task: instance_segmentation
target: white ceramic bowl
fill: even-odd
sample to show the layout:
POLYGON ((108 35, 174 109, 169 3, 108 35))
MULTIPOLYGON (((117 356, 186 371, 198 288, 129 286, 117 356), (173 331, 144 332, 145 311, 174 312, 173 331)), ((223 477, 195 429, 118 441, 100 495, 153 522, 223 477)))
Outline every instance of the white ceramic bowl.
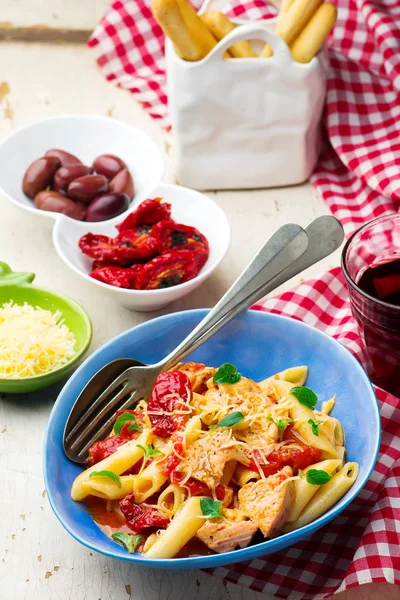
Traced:
POLYGON ((126 123, 108 117, 85 115, 68 115, 39 121, 15 131, 3 140, 0 146, 0 192, 14 204, 44 219, 54 219, 53 239, 56 251, 69 267, 99 289, 99 293, 107 293, 123 306, 137 311, 152 311, 160 308, 192 291, 208 278, 224 257, 230 243, 230 226, 222 210, 211 200, 201 193, 178 186, 159 184, 164 168, 162 156, 157 146, 147 135, 126 123), (192 280, 174 287, 158 290, 142 291, 119 289, 94 280, 89 274, 92 261, 81 253, 78 247, 78 239, 88 231, 114 236, 117 232, 115 224, 121 222, 140 202, 149 197, 163 197, 172 204, 172 217, 178 222, 196 227, 208 238, 210 245, 210 256, 198 276, 192 280), (58 148, 73 153, 85 164, 91 164, 95 157, 104 153, 116 154, 125 161, 135 180, 135 197, 129 209, 117 217, 103 222, 91 223, 77 221, 57 213, 41 211, 35 208, 32 201, 22 192, 21 185, 24 173, 28 166, 51 148, 58 148))
MULTIPOLYGON (((91 165, 94 159, 100 154, 109 153, 117 155, 125 161, 134 178, 136 190, 134 200, 136 204, 145 199, 162 177, 164 167, 163 158, 156 144, 146 134, 127 123, 103 116, 81 115, 68 115, 46 119, 30 124, 15 131, 5 138, 0 145, 0 192, 16 205, 44 218, 60 218, 60 214, 37 210, 32 201, 22 191, 21 186, 23 177, 27 168, 34 160, 43 156, 46 151, 52 148, 58 148, 74 154, 85 164, 91 165)), ((113 219, 121 219, 121 215, 113 219)))
MULTIPOLYGON (((196 227, 207 237, 210 247, 210 252, 207 262, 195 278, 185 283, 173 287, 156 290, 141 291, 118 288, 105 284, 94 279, 89 276, 92 261, 79 250, 78 239, 88 231, 113 237, 118 233, 114 224, 123 220, 121 216, 110 221, 94 223, 82 222, 64 218, 58 219, 53 231, 53 239, 56 250, 65 263, 80 276, 99 288, 99 292, 103 291, 124 307, 139 311, 149 311, 156 310, 181 297, 192 291, 208 278, 223 259, 229 246, 230 238, 230 227, 226 216, 217 204, 202 193, 182 187, 168 184, 160 184, 152 190, 150 197, 162 197, 172 205, 172 218, 177 222, 196 227)), ((135 201, 131 210, 137 205, 135 201)))

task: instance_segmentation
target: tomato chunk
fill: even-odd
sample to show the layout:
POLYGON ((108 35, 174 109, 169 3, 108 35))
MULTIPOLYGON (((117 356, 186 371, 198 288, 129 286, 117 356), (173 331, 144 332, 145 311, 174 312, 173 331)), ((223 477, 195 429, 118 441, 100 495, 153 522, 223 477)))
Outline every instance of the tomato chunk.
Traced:
POLYGON ((166 518, 155 508, 145 503, 139 504, 134 504, 134 494, 132 493, 121 500, 119 504, 121 511, 125 517, 128 527, 137 533, 145 529, 153 527, 165 529, 168 525, 170 521, 166 518))
POLYGON ((169 219, 171 214, 171 204, 165 202, 161 202, 163 198, 157 198, 153 199, 149 199, 142 202, 133 212, 129 214, 123 222, 116 226, 119 231, 130 229, 143 225, 152 225, 164 219, 169 219))
POLYGON ((198 268, 200 270, 207 260, 209 253, 209 245, 205 236, 199 231, 195 227, 179 224, 172 220, 163 220, 154 225, 152 232, 152 236, 154 237, 157 249, 160 254, 176 250, 187 250, 191 251, 198 268))
POLYGON ((126 437, 116 436, 112 436, 102 440, 98 441, 93 444, 88 450, 89 456, 88 461, 88 465, 91 466, 97 463, 106 458, 115 452, 118 448, 120 446, 124 444, 128 441, 126 437))
POLYGON ((157 254, 156 242, 155 241, 151 234, 152 227, 149 225, 142 225, 135 228, 121 231, 115 239, 115 243, 118 248, 120 256, 133 262, 147 259, 157 254))
MULTIPOLYGON (((282 446, 271 452, 267 457, 268 463, 264 464, 260 454, 256 449, 254 452, 255 458, 259 463, 265 475, 268 476, 276 473, 281 470, 284 466, 291 466, 295 473, 300 469, 303 470, 308 466, 321 460, 321 451, 302 442, 292 431, 293 427, 291 423, 285 430, 283 437, 284 440, 293 440, 301 447, 293 448, 282 446)), ((251 460, 249 468, 258 472, 255 462, 251 460)))
POLYGON ((153 428, 156 435, 163 438, 171 436, 175 431, 183 429, 189 416, 189 411, 188 404, 192 398, 192 390, 189 378, 183 373, 179 371, 172 371, 161 374, 157 377, 153 391, 147 407, 149 417, 153 428), (187 411, 187 414, 166 414, 177 410, 187 411))
MULTIPOLYGON (((183 484, 184 475, 176 470, 171 473, 171 480, 173 484, 180 485, 188 490, 192 496, 201 496, 212 497, 212 491, 205 483, 198 480, 194 478, 190 478, 183 484)), ((220 484, 216 486, 216 495, 218 500, 223 500, 225 496, 227 486, 220 484)))

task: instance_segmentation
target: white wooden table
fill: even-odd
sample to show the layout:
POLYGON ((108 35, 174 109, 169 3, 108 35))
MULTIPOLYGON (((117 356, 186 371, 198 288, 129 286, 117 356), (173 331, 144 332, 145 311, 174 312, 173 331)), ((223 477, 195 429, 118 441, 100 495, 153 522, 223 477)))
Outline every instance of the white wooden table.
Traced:
MULTIPOLYGON (((254 600, 269 597, 230 585, 225 586, 217 579, 199 572, 167 572, 138 568, 91 552, 73 540, 63 529, 50 509, 44 488, 41 463, 43 432, 58 389, 51 389, 28 396, 0 396, 0 600, 175 600, 190 598, 198 600, 254 600)), ((304 225, 316 216, 328 212, 310 184, 286 189, 214 193, 210 194, 228 215, 232 229, 232 243, 229 253, 213 277, 193 294, 157 313, 147 314, 130 312, 118 306, 68 270, 53 250, 50 225, 22 212, 0 197, 0 259, 9 263, 16 270, 35 271, 38 285, 71 295, 87 309, 93 321, 94 335, 91 351, 115 335, 142 321, 167 312, 213 305, 239 273, 257 249, 276 228, 289 220, 304 225)), ((48 44, 2 41, 0 45, 0 80, 8 83, 11 92, 0 100, 0 136, 34 120, 64 113, 94 113, 123 119, 146 131, 163 147, 161 132, 128 94, 106 83, 94 65, 93 57, 83 44, 48 44)), ((38 23, 73 31, 92 27, 106 5, 107 1, 79 0, 44 2, 0 0, 1 18, 20 31, 38 23)), ((342 600, 383 600, 397 597, 398 589, 385 584, 367 586, 336 596, 342 600)), ((337 264, 339 257, 337 253, 302 275, 307 278, 337 264)), ((167 182, 172 180, 167 156, 167 182)))

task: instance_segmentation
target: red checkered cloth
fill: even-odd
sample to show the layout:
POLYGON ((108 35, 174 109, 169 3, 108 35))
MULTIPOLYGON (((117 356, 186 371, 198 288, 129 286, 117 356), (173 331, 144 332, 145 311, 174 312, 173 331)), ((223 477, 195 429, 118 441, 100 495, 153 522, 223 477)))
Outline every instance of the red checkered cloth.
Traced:
MULTIPOLYGON (((311 180, 335 216, 339 218, 348 231, 378 216, 399 210, 400 195, 400 1, 395 0, 343 0, 339 8, 338 21, 327 45, 330 64, 324 125, 326 136, 324 149, 311 180)), ((292 600, 317 600, 364 583, 385 581, 400 584, 400 400, 377 388, 381 412, 383 434, 379 458, 370 480, 355 501, 332 522, 307 539, 285 550, 248 562, 214 569, 213 574, 253 590, 292 600)), ((132 92, 147 112, 167 130, 168 122, 164 64, 164 37, 150 10, 151 0, 115 1, 98 26, 89 42, 107 79, 132 92)), ((351 314, 346 286, 341 270, 337 267, 318 279, 305 282, 293 290, 263 301, 254 308, 287 315, 304 321, 325 331, 343 343, 363 362, 362 344, 351 314)), ((256 20, 275 16, 275 11, 265 0, 227 1, 227 15, 256 20)), ((201 2, 197 0, 193 4, 199 8, 201 2)))

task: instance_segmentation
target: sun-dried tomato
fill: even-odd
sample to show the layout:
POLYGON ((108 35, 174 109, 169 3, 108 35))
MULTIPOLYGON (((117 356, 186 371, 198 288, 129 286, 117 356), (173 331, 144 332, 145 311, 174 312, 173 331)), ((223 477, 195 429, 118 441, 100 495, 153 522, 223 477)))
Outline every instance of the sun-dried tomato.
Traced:
MULTIPOLYGON (((302 442, 292 431, 292 424, 289 424, 284 432, 283 439, 295 441, 298 448, 282 446, 271 452, 267 457, 268 463, 264 465, 260 453, 255 449, 254 454, 261 467, 266 476, 274 474, 281 470, 285 466, 290 466, 296 474, 298 469, 302 470, 310 465, 320 461, 321 457, 321 450, 310 446, 302 442)), ((257 467, 252 459, 249 468, 258 473, 257 467)))
POLYGON ((141 225, 133 229, 129 229, 121 231, 114 240, 115 244, 118 248, 118 253, 123 259, 127 259, 132 262, 143 260, 153 257, 158 253, 155 240, 151 234, 152 227, 149 225, 141 225))
POLYGON ((140 275, 141 269, 141 265, 134 265, 131 267, 123 268, 125 267, 115 266, 101 267, 96 269, 90 273, 90 277, 102 282, 116 287, 130 289, 137 289, 138 276, 140 275))
POLYGON ((183 373, 179 371, 172 371, 161 374, 157 377, 147 409, 152 426, 156 435, 160 437, 169 437, 174 431, 183 429, 189 416, 188 414, 164 414, 179 410, 188 411, 188 404, 192 398, 192 391, 189 378, 183 373), (150 414, 156 412, 161 414, 150 414))
POLYGON ((171 215, 171 205, 166 202, 161 202, 163 198, 157 198, 153 199, 149 199, 142 202, 133 212, 129 214, 123 222, 116 226, 119 231, 123 231, 127 229, 131 229, 143 225, 152 225, 164 219, 169 219, 171 215))
POLYGON ((106 458, 115 452, 118 448, 120 446, 124 444, 128 441, 126 437, 116 436, 112 436, 102 440, 98 441, 93 444, 88 450, 89 456, 88 461, 88 465, 91 466, 97 463, 106 458))
POLYGON ((115 262, 118 260, 119 256, 118 250, 113 239, 104 235, 94 234, 89 232, 80 238, 78 245, 82 252, 91 258, 98 260, 105 261, 115 262))
POLYGON ((182 442, 174 442, 173 447, 174 451, 171 452, 164 460, 160 461, 158 467, 165 477, 170 477, 171 473, 175 470, 181 461, 181 458, 178 457, 183 455, 183 447, 182 442))
POLYGON ((119 433, 120 436, 130 439, 135 439, 140 435, 141 431, 134 429, 133 431, 129 431, 129 427, 135 424, 139 426, 143 425, 144 421, 144 412, 137 410, 138 411, 132 410, 123 409, 117 411, 115 417, 116 421, 120 415, 125 413, 129 413, 133 415, 132 420, 130 421, 126 421, 122 427, 119 433))
POLYGON ((194 258, 199 270, 200 270, 207 260, 209 253, 209 245, 206 237, 195 228, 187 225, 179 224, 172 220, 163 220, 154 225, 152 231, 152 235, 156 242, 156 246, 159 253, 163 254, 170 251, 179 250, 189 250, 193 252, 194 258))
POLYGON ((186 250, 169 252, 154 258, 144 265, 143 265, 138 278, 138 289, 146 290, 167 288, 173 286, 183 283, 192 279, 197 275, 199 270, 194 259, 192 252, 186 250))
POLYGON ((134 503, 134 494, 132 493, 120 501, 119 505, 122 512, 126 519, 126 523, 130 529, 137 533, 145 529, 153 527, 165 529, 168 525, 170 521, 166 518, 155 508, 145 503, 137 504, 134 503))
MULTIPOLYGON (((213 497, 212 490, 203 482, 191 477, 183 485, 182 482, 185 477, 183 473, 177 471, 173 471, 170 476, 171 482, 177 485, 180 485, 188 490, 192 496, 200 496, 213 497)), ((223 500, 225 496, 227 486, 222 484, 218 484, 215 489, 217 500, 223 500)))

